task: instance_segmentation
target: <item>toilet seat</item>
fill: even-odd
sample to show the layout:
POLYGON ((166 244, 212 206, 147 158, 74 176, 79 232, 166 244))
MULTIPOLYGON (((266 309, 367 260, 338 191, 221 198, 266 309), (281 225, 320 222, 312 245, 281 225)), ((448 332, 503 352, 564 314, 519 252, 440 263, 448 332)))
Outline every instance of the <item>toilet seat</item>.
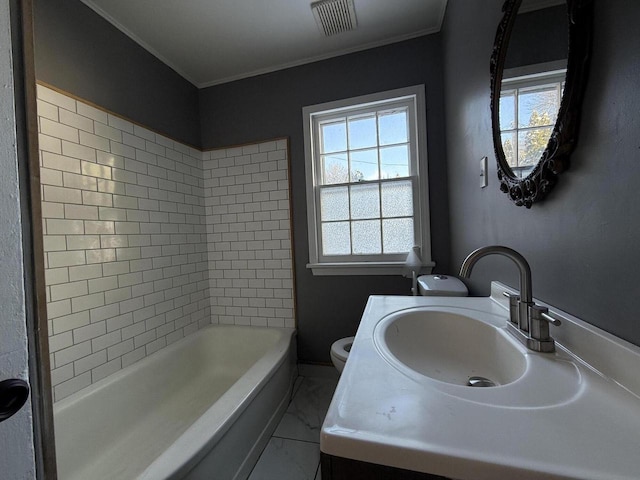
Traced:
POLYGON ((352 345, 354 340, 354 336, 340 339, 334 342, 331 347, 331 354, 343 362, 346 362, 352 345))

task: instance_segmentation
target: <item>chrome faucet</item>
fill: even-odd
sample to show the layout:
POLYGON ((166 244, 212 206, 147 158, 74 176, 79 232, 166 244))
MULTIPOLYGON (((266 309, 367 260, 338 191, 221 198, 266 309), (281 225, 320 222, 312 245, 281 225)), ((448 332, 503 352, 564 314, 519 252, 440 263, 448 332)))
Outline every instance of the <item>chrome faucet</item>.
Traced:
POLYGON ((482 257, 493 254, 501 255, 510 259, 517 265, 520 275, 520 295, 505 294, 509 299, 510 320, 507 324, 507 330, 529 349, 539 352, 555 352, 555 342, 549 334, 549 323, 560 326, 560 321, 550 316, 547 308, 537 305, 533 301, 531 271, 529 264, 523 256, 511 248, 500 246, 485 246, 470 253, 463 262, 460 271, 460 276, 468 279, 476 262, 482 257))

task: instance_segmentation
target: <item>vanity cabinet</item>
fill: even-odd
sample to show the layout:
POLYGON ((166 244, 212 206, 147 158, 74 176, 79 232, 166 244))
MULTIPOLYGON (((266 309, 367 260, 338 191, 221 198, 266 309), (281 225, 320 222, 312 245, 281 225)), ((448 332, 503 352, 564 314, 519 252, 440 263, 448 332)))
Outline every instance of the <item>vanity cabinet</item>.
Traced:
POLYGON ((321 464, 322 480, 427 480, 450 480, 445 477, 418 472, 360 461, 326 454, 321 452, 321 464))

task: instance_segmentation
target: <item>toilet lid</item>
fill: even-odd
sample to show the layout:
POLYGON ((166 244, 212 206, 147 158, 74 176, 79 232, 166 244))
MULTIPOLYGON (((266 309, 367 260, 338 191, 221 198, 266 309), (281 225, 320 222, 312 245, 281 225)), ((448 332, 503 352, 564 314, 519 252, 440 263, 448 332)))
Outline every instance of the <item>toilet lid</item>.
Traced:
POLYGON ((417 280, 421 296, 467 296, 468 292, 467 288, 463 282, 458 278, 450 275, 421 275, 417 280))
POLYGON ((347 337, 338 340, 333 343, 331 347, 331 353, 336 357, 341 360, 346 362, 349 354, 349 351, 354 340, 354 337, 347 337))

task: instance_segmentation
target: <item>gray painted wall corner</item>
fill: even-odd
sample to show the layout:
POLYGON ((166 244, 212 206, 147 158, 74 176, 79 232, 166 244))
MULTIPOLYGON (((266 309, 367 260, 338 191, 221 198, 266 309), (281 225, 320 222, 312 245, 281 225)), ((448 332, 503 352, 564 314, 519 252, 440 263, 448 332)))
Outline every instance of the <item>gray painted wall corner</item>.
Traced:
POLYGON ((441 272, 449 272, 449 234, 446 150, 443 142, 444 130, 441 36, 437 34, 422 37, 382 47, 204 89, 200 93, 200 110, 202 122, 202 139, 205 149, 282 136, 290 136, 294 241, 299 352, 300 360, 306 362, 329 362, 329 349, 332 341, 355 333, 369 294, 409 294, 410 282, 400 277, 315 277, 306 267, 309 260, 307 232, 306 199, 302 110, 304 106, 425 83, 427 109, 430 204, 431 208, 432 256, 441 272))
POLYGON ((34 0, 36 75, 38 80, 100 106, 184 143, 197 147, 201 147, 199 119, 198 89, 79 0, 34 0))

